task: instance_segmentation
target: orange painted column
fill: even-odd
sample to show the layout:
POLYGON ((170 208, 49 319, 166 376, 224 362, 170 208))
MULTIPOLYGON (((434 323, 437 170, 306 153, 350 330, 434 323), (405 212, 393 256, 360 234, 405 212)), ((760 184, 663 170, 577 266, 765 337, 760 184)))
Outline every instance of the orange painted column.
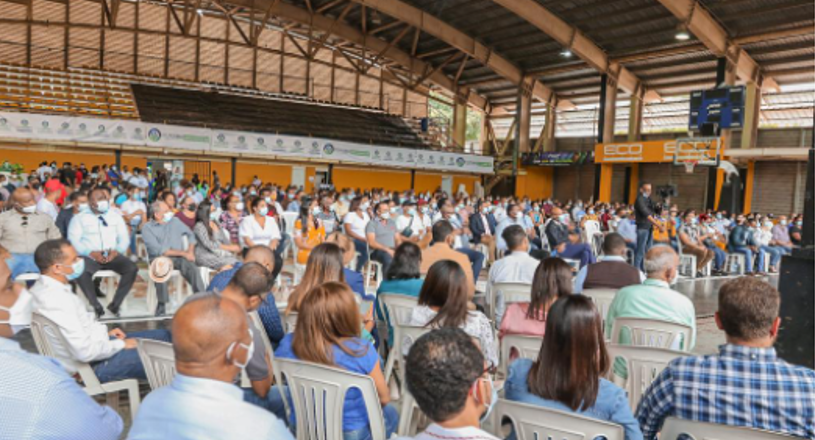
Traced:
POLYGON ((639 163, 633 163, 630 165, 631 167, 629 183, 628 202, 630 204, 634 204, 636 200, 638 194, 639 186, 639 163))
POLYGON ((723 169, 717 169, 715 188, 714 210, 718 210, 721 196, 721 193, 725 178, 725 173, 723 169))
POLYGON ((754 189, 755 177, 755 160, 748 161, 746 177, 745 181, 743 214, 749 214, 752 210, 752 201, 754 189))
POLYGON ((601 168, 600 187, 598 199, 599 202, 610 203, 611 201, 612 180, 613 170, 613 165, 604 163, 601 164, 601 168))

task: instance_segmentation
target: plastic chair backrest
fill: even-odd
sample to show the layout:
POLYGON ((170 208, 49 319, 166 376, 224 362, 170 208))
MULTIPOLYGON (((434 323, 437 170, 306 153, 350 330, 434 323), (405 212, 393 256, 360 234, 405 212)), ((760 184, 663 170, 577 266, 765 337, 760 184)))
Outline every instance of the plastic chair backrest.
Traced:
POLYGON ((281 215, 285 222, 285 231, 293 240, 293 235, 294 227, 295 223, 299 216, 299 213, 291 212, 283 212, 281 215))
POLYGON ((403 367, 399 370, 403 392, 406 392, 405 363, 406 353, 415 341, 423 335, 433 330, 432 328, 402 325, 398 325, 394 327, 399 329, 400 341, 399 346, 399 350, 395 352, 399 363, 403 367))
POLYGON ((600 225, 598 221, 590 220, 584 223, 583 230, 583 238, 585 243, 591 244, 595 233, 600 232, 600 225))
POLYGON ((296 327, 298 313, 294 312, 289 312, 288 314, 284 313, 283 315, 285 330, 286 333, 293 333, 296 327))
POLYGON ((777 440, 798 438, 787 434, 745 427, 738 427, 709 423, 680 419, 673 417, 666 419, 660 435, 660 440, 728 440, 732 439, 747 440, 777 440))
POLYGON ((543 338, 539 336, 517 335, 505 335, 501 340, 501 350, 498 371, 504 374, 504 377, 506 377, 512 351, 514 349, 518 352, 519 358, 537 360, 539 352, 542 346, 543 338))
POLYGON ((367 410, 372 440, 385 440, 385 430, 383 413, 374 382, 370 376, 360 375, 332 367, 288 359, 278 359, 277 361, 292 397, 296 419, 297 440, 343 440, 343 413, 346 394, 352 388, 359 390, 362 396, 367 410))
POLYGON ((146 339, 138 339, 137 350, 142 363, 149 383, 152 390, 162 387, 171 383, 176 373, 176 368, 174 358, 174 353, 172 344, 166 342, 146 339))
MULTIPOLYGON (((554 439, 558 440, 592 440, 599 437, 609 440, 624 440, 623 428, 619 425, 571 413, 549 409, 540 406, 508 401, 500 398, 496 406, 493 426, 496 431, 500 431, 502 422, 505 418, 510 420, 518 440, 554 439)), ((502 432, 494 432, 498 437, 503 437, 502 432)))
MULTIPOLYGON (((274 354, 273 346, 260 317, 257 311, 253 311, 249 313, 249 315, 255 327, 260 334, 264 346, 272 364, 273 374, 275 381, 278 385, 282 383, 282 376, 274 354)), ((286 414, 289 415, 290 411, 288 400, 284 398, 283 401, 286 414)))
MULTIPOLYGON (((67 341, 60 331, 58 325, 41 314, 32 312, 31 329, 34 340, 40 354, 48 357, 57 358, 53 344, 54 340, 67 350, 69 346, 67 341)), ((77 370, 85 386, 86 391, 91 395, 103 392, 101 384, 94 371, 89 364, 77 362, 77 370)))
MULTIPOLYGON (((628 375, 625 388, 631 408, 635 410, 643 395, 651 384, 666 366, 676 358, 689 355, 688 353, 679 351, 650 347, 643 347, 613 344, 607 344, 606 347, 609 354, 609 358, 613 363, 617 357, 624 359, 626 363, 628 375)), ((610 369, 609 378, 613 374, 610 369)))
POLYGON ((611 343, 619 343, 620 339, 620 334, 623 328, 627 328, 631 336, 630 345, 670 349, 671 348, 680 347, 685 351, 690 350, 689 343, 692 331, 691 327, 686 325, 672 322, 652 319, 636 318, 627 318, 619 317, 614 320, 612 327, 612 332, 611 343))
POLYGON ((496 298, 497 292, 501 292, 503 295, 505 303, 526 302, 531 302, 531 285, 523 283, 496 283, 492 285, 493 298, 496 298))
POLYGON ((583 289, 582 294, 591 298, 600 314, 604 326, 609 309, 618 291, 617 289, 603 288, 595 288, 591 289, 583 289))

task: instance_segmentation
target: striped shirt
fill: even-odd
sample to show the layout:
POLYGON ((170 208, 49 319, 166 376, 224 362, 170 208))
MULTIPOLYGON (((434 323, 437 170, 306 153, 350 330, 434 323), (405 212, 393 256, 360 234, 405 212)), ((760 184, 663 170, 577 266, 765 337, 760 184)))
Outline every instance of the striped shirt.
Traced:
POLYGON ((637 409, 636 414, 646 440, 655 439, 666 417, 674 416, 683 419, 734 426, 755 428, 786 433, 811 439, 815 438, 815 371, 802 367, 791 365, 778 358, 774 348, 756 348, 728 344, 720 346, 720 354, 697 357, 684 357, 674 360, 654 381, 644 396, 637 409))

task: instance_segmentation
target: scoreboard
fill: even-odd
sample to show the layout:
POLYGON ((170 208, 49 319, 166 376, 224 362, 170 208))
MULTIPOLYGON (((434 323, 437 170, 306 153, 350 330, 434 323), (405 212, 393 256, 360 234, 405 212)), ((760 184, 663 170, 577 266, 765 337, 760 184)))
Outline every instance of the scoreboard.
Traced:
POLYGON ((745 86, 732 86, 706 90, 692 91, 690 101, 689 130, 699 130, 704 123, 717 123, 719 128, 723 129, 734 128, 742 128, 743 124, 745 100, 745 86))

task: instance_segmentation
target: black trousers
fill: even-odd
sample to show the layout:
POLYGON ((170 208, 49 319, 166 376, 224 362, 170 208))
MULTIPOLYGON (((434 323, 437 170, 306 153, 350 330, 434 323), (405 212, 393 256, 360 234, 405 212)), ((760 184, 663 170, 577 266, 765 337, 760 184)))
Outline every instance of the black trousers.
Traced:
POLYGON ((121 278, 113 300, 109 303, 109 308, 117 310, 131 290, 136 278, 138 271, 136 264, 126 257, 120 254, 107 263, 101 264, 88 257, 82 257, 85 261, 85 270, 81 276, 77 280, 80 287, 91 305, 96 309, 103 307, 97 298, 93 280, 93 275, 100 270, 110 270, 119 274, 121 278))

